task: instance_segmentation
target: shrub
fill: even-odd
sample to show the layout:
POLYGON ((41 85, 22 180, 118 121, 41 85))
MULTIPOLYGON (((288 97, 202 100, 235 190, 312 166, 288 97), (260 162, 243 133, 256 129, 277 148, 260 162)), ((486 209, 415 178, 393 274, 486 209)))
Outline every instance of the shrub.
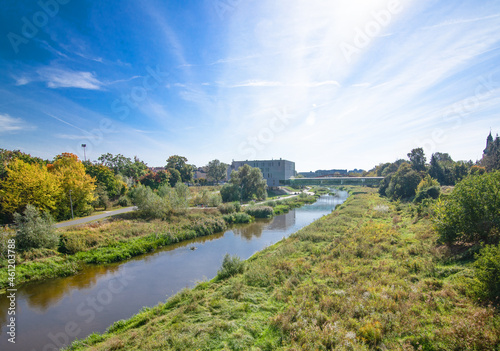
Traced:
POLYGON ((415 203, 419 203, 423 200, 429 198, 433 199, 437 199, 439 197, 440 193, 440 187, 438 186, 431 186, 429 187, 423 188, 418 191, 415 197, 414 201, 415 203))
POLYGON ((223 202, 230 202, 239 201, 241 196, 239 186, 235 184, 226 184, 221 188, 220 192, 223 202))
POLYGON ((132 205, 132 203, 129 197, 125 195, 123 195, 119 197, 118 202, 119 205, 124 207, 128 207, 132 205))
POLYGON ((59 238, 54 227, 52 218, 50 216, 47 212, 40 213, 34 206, 28 204, 23 214, 14 213, 14 221, 17 226, 16 235, 16 240, 17 248, 21 250, 26 250, 32 248, 55 248, 59 242, 59 238))
POLYGON ((252 221, 252 217, 246 213, 240 212, 241 213, 227 214, 223 215, 223 219, 229 224, 231 224, 250 223, 252 221))
POLYGON ((159 195, 155 193, 148 187, 141 185, 139 185, 131 191, 131 195, 134 203, 138 208, 142 216, 152 218, 157 218, 162 219, 167 217, 172 211, 172 207, 169 201, 169 199, 160 197, 159 195))
POLYGON ((228 214, 238 212, 241 210, 241 206, 239 202, 236 201, 236 202, 221 204, 218 206, 218 210, 223 214, 228 214))
POLYGON ((220 205, 222 201, 221 195, 218 193, 214 194, 211 194, 209 197, 208 202, 208 206, 211 207, 216 207, 220 205))
POLYGON ((244 269, 244 262, 237 256, 231 256, 227 253, 224 257, 223 262, 221 267, 217 273, 217 280, 221 280, 226 279, 237 274, 243 273, 244 269))
POLYGON ((269 218, 273 217, 274 213, 274 211, 272 207, 266 206, 249 206, 245 208, 245 212, 252 216, 256 218, 269 218))
POLYGON ((466 178, 456 185, 451 194, 445 199, 438 202, 436 209, 435 227, 440 236, 440 241, 450 244, 459 242, 464 243, 470 243, 483 242, 493 244, 498 243, 498 233, 500 229, 500 217, 499 213, 500 205, 500 170, 482 175, 470 176, 466 178))
POLYGON ((488 245, 483 248, 476 257, 478 258, 474 264, 476 280, 476 291, 481 298, 488 300, 496 304, 500 304, 500 246, 488 245))

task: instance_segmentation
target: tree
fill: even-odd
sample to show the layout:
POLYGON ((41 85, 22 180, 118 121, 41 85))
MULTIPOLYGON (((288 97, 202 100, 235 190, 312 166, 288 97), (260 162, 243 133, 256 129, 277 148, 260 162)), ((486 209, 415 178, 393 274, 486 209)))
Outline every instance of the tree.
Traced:
POLYGON ((193 176, 193 172, 194 166, 187 164, 187 158, 182 156, 174 155, 167 158, 167 165, 164 167, 172 173, 171 169, 176 169, 180 174, 182 182, 188 182, 192 180, 193 176))
POLYGON ((220 162, 218 159, 213 159, 215 160, 210 161, 207 166, 207 174, 208 178, 216 183, 218 183, 224 179, 225 179, 228 165, 220 162))
POLYGON ((160 170, 156 172, 149 170, 147 174, 146 174, 140 178, 140 183, 153 189, 158 189, 161 185, 168 184, 170 177, 170 173, 166 170, 160 170))
POLYGON ((430 162, 430 165, 428 173, 431 177, 437 180, 440 184, 444 185, 445 183, 445 177, 443 168, 439 162, 439 158, 436 154, 432 154, 430 162))
POLYGON ((11 215, 17 212, 21 214, 29 203, 39 210, 54 212, 57 207, 57 203, 62 193, 62 189, 58 180, 54 175, 48 172, 46 167, 36 163, 30 164, 25 162, 20 159, 15 159, 8 164, 6 168, 7 175, 0 183, 0 200, 3 211, 11 215))
POLYGON ((70 218, 71 214, 71 202, 72 202, 75 215, 88 215, 92 210, 91 203, 95 200, 94 191, 96 187, 94 179, 89 175, 85 173, 85 168, 83 164, 76 155, 69 153, 64 153, 55 157, 54 163, 48 166, 49 171, 56 176, 60 183, 62 190, 58 203, 58 219, 65 219, 70 218))
POLYGON ((173 168, 169 169, 166 170, 169 171, 170 174, 169 183, 171 187, 174 187, 178 182, 182 182, 182 179, 181 174, 177 169, 173 168))
POLYGON ((481 175, 469 176, 457 184, 450 195, 438 202, 436 210, 435 227, 440 236, 441 241, 449 244, 458 243, 475 243, 480 242, 494 244, 498 243, 500 230, 500 171, 497 171, 481 175))
POLYGON ((19 150, 12 151, 0 148, 0 180, 7 176, 7 165, 11 162, 17 159, 21 160, 26 163, 31 164, 36 164, 44 166, 48 163, 45 161, 40 158, 31 156, 31 155, 24 153, 19 150))
POLYGON ((95 179, 97 185, 102 185, 105 189, 109 197, 114 197, 118 196, 122 192, 122 188, 126 185, 121 182, 115 175, 113 171, 108 167, 102 164, 93 164, 89 162, 84 163, 86 173, 95 179))
POLYGON ((416 148, 411 150, 411 152, 407 154, 408 157, 412 165, 412 167, 415 171, 419 172, 420 171, 425 171, 426 167, 425 168, 426 159, 424 153, 423 148, 416 148))
POLYGON ((261 199, 265 199, 267 196, 266 190, 267 184, 264 178, 260 169, 251 167, 245 164, 236 171, 231 172, 231 176, 230 183, 239 187, 241 198, 242 200, 261 199))
POLYGON ((23 214, 15 213, 14 217, 14 221, 17 227, 16 232, 16 243, 18 248, 22 250, 33 248, 56 248, 59 242, 59 238, 53 225, 53 220, 47 212, 40 213, 34 206, 28 204, 23 214))
POLYGON ((136 155, 133 161, 129 158, 119 154, 115 156, 109 153, 100 156, 98 159, 103 165, 108 167, 113 170, 115 174, 120 174, 126 177, 132 178, 136 181, 145 174, 148 168, 146 163, 142 162, 136 155))
POLYGON ((386 191, 386 195, 394 200, 401 199, 409 199, 415 196, 417 187, 422 179, 419 173, 413 169, 408 163, 403 163, 398 169, 398 171, 392 175, 389 185, 386 191))

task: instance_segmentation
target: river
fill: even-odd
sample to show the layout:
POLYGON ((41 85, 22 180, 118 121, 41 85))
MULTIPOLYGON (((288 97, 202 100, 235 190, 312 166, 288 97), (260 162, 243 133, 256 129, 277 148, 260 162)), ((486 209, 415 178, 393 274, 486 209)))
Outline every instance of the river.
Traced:
POLYGON ((275 243, 330 212, 347 198, 347 192, 340 192, 335 196, 321 196, 316 203, 292 210, 286 214, 277 216, 270 220, 258 220, 250 224, 236 226, 225 232, 176 244, 146 255, 139 256, 127 261, 105 266, 90 266, 77 275, 64 278, 58 278, 21 286, 16 293, 16 333, 15 344, 8 341, 7 335, 9 320, 8 311, 9 301, 6 295, 0 295, 1 350, 45 351, 58 349, 77 338, 83 338, 94 332, 104 332, 112 323, 121 319, 126 319, 137 313, 144 306, 154 306, 186 287, 194 287, 197 282, 213 278, 216 274, 226 253, 246 259, 266 247, 275 243))

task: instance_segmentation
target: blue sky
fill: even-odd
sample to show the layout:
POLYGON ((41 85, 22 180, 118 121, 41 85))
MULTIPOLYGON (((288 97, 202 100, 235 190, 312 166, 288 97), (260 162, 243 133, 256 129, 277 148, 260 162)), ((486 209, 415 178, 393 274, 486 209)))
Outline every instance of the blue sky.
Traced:
POLYGON ((476 1, 376 0, 209 0, 160 1, 6 0, 0 16, 0 148, 21 150, 47 159, 63 152, 75 152, 83 159, 82 143, 87 144, 87 157, 93 160, 107 152, 141 158, 151 166, 163 166, 167 157, 174 154, 186 156, 191 163, 201 166, 216 158, 228 163, 232 160, 282 158, 295 161, 298 171, 335 168, 371 168, 377 164, 405 157, 412 148, 423 146, 429 158, 432 152, 448 152, 456 160, 480 159, 488 132, 500 133, 500 2, 493 0, 476 1))

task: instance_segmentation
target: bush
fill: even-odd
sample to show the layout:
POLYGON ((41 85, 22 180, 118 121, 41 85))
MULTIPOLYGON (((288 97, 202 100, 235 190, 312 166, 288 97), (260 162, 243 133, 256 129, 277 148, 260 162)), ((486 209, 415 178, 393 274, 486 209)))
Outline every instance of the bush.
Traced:
POLYGON ((125 195, 121 195, 118 200, 118 204, 123 207, 128 207, 132 205, 132 203, 129 197, 125 195))
POLYGON ((159 195, 155 193, 148 187, 141 185, 139 185, 131 191, 131 195, 134 203, 138 208, 142 216, 150 218, 156 218, 163 219, 167 217, 172 211, 172 207, 169 201, 169 199, 160 197, 159 195))
POLYGON ((223 215, 223 219, 229 224, 231 224, 250 223, 252 221, 252 217, 246 213, 240 212, 241 213, 227 214, 223 215))
POLYGON ((245 208, 245 212, 252 216, 256 218, 269 218, 273 217, 274 213, 274 211, 272 207, 266 206, 249 206, 245 208))
POLYGON ((215 207, 219 206, 222 202, 222 199, 220 194, 218 193, 214 194, 211 194, 209 197, 208 202, 208 206, 211 207, 215 207))
POLYGON ((499 239, 498 235, 500 228, 500 217, 499 213, 500 205, 500 171, 474 176, 469 176, 457 184, 451 194, 445 199, 438 202, 436 209, 435 227, 440 236, 440 241, 448 244, 459 243, 473 243, 482 242, 492 244, 497 244, 499 239))
POLYGON ((47 212, 40 213, 34 206, 28 204, 23 214, 14 213, 14 221, 17 226, 16 235, 16 240, 17 248, 21 250, 26 250, 32 248, 56 248, 59 241, 59 237, 56 232, 52 219, 47 212))
POLYGON ((500 304, 500 246, 489 245, 483 248, 477 256, 476 262, 474 263, 476 279, 476 291, 481 298, 488 300, 496 304, 500 304))
POLYGON ((430 186, 432 187, 423 188, 418 191, 416 196, 415 197, 414 201, 415 203, 419 203, 423 200, 429 198, 433 199, 437 199, 439 197, 440 193, 440 187, 438 186, 430 186))
POLYGON ((218 210, 223 214, 228 214, 238 212, 240 212, 241 208, 241 207, 240 203, 236 201, 236 202, 221 204, 218 206, 218 210))
POLYGON ((235 184, 226 184, 221 188, 220 192, 222 199, 223 202, 230 202, 239 201, 241 196, 239 186, 235 184))
POLYGON ((227 253, 224 257, 223 262, 221 267, 217 273, 217 280, 221 280, 226 279, 237 274, 243 273, 244 269, 244 262, 237 256, 231 256, 227 253))

